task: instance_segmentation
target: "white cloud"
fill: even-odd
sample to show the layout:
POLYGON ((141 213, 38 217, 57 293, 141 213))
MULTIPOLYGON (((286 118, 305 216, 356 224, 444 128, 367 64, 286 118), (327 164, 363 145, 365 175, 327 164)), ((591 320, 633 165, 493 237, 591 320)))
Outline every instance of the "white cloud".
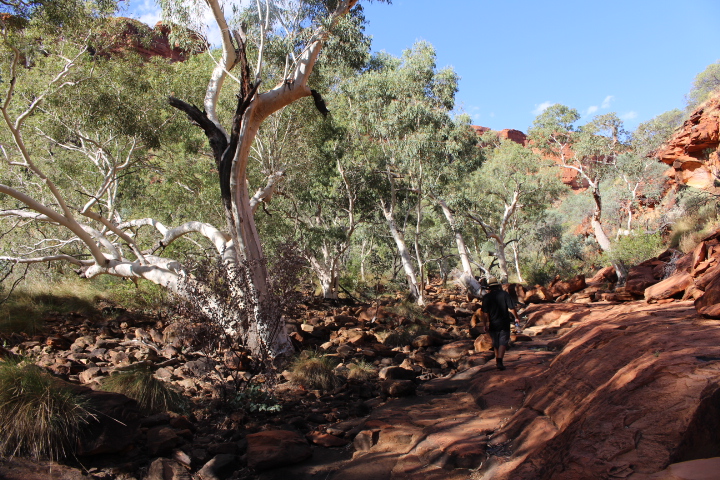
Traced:
POLYGON ((150 12, 141 15, 136 19, 152 27, 154 27, 161 19, 160 11, 159 10, 156 12, 150 12))
POLYGON ((535 109, 531 112, 535 115, 539 115, 540 114, 548 108, 553 105, 553 103, 549 101, 547 101, 540 104, 535 104, 535 109))
POLYGON ((610 103, 614 100, 614 96, 610 95, 607 95, 602 103, 601 108, 606 109, 607 109, 610 107, 610 103))
POLYGON ((592 106, 588 107, 586 114, 589 115, 590 115, 598 111, 599 107, 597 106, 592 106))
POLYGON ((630 111, 620 116, 621 119, 624 120, 631 120, 636 118, 638 114, 634 111, 630 111))
POLYGON ((481 114, 477 113, 478 114, 472 114, 471 117, 472 121, 477 123, 478 122, 479 122, 481 118, 481 114))

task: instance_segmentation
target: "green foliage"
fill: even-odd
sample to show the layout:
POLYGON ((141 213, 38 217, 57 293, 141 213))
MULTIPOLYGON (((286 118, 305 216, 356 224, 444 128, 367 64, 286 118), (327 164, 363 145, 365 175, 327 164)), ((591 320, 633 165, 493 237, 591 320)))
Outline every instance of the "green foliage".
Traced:
POLYGON ((620 261, 624 264, 629 267, 636 265, 648 259, 655 257, 664 251, 666 247, 659 233, 652 234, 634 234, 622 236, 614 242, 612 250, 604 253, 604 257, 610 262, 615 261, 620 261))
POLYGON ((126 309, 149 310, 158 310, 167 307, 170 301, 168 291, 161 286, 148 282, 140 282, 136 283, 130 280, 116 277, 104 276, 94 281, 95 287, 99 292, 103 292, 103 297, 115 304, 120 305, 126 309))
POLYGON ((646 122, 641 123, 632 134, 631 139, 631 144, 635 153, 642 157, 647 157, 660 147, 683 122, 683 112, 677 109, 674 109, 663 113, 646 122))
POLYGON ((141 366, 127 370, 114 372, 101 381, 101 388, 106 391, 121 393, 137 401, 142 410, 149 413, 156 413, 168 411, 180 412, 186 409, 187 402, 184 396, 163 381, 156 378, 150 368, 145 366, 141 366))
POLYGON ((23 362, 7 360, 0 362, 0 440, 0 454, 4 456, 27 455, 37 458, 61 459, 69 456, 73 451, 79 436, 92 417, 87 400, 37 366, 23 362))
POLYGON ((716 91, 720 88, 720 60, 710 65, 702 72, 695 77, 691 90, 687 97, 688 110, 695 108, 705 101, 716 91))
POLYGON ((552 281, 557 274, 555 264, 552 262, 543 261, 536 258, 532 258, 522 264, 521 270, 523 278, 528 285, 547 285, 552 281))
POLYGON ((235 407, 247 413, 261 412, 262 413, 275 413, 281 411, 282 407, 274 395, 266 390, 261 386, 256 384, 252 384, 247 386, 237 394, 234 400, 235 407))
POLYGON ((703 191, 692 188, 686 188, 682 193, 679 200, 680 210, 683 214, 672 224, 669 243, 672 248, 679 248, 686 253, 690 251, 706 236, 720 227, 720 201, 714 196, 703 191))
POLYGON ((338 386, 339 380, 334 373, 335 361, 330 357, 324 356, 312 351, 304 351, 294 361, 290 369, 293 381, 294 382, 308 389, 314 389, 324 391, 332 390, 338 386))

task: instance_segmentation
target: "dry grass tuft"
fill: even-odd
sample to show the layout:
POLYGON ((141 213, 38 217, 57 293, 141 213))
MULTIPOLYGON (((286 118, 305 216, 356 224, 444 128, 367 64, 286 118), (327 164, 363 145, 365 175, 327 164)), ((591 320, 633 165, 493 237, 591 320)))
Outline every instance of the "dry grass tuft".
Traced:
POLYGON ((149 413, 156 413, 168 411, 182 412, 186 407, 186 398, 165 382, 156 378, 151 369, 143 366, 128 370, 115 372, 101 381, 101 388, 106 391, 121 393, 137 401, 142 410, 149 413))
POLYGON ((390 347, 402 347, 411 344, 416 335, 413 335, 410 331, 400 328, 395 330, 390 330, 378 332, 375 335, 381 343, 390 347))
POLYGON ((313 352, 305 351, 294 361, 290 370, 292 374, 293 382, 299 384, 308 389, 327 391, 336 388, 339 384, 339 380, 334 372, 335 365, 333 360, 328 357, 319 355, 313 352))
POLYGON ((87 411, 88 404, 87 399, 77 394, 37 366, 13 361, 0 362, 0 454, 4 456, 27 455, 37 458, 61 459, 71 454, 81 432, 93 416, 87 411))
POLYGON ((377 376, 377 372, 374 366, 370 363, 364 360, 358 360, 358 361, 347 366, 349 370, 348 379, 356 380, 361 381, 367 381, 377 376))

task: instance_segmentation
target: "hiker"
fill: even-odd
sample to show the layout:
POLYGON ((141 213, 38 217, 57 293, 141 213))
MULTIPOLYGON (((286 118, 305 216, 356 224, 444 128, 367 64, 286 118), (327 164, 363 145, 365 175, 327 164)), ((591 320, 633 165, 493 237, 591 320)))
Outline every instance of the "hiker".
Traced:
POLYGON ((519 318, 515 303, 511 296, 501 288, 501 285, 495 277, 492 276, 488 278, 488 285, 489 291, 482 299, 483 324, 485 332, 491 335, 498 370, 505 370, 503 359, 510 338, 511 318, 508 312, 512 312, 516 325, 519 325, 519 318))

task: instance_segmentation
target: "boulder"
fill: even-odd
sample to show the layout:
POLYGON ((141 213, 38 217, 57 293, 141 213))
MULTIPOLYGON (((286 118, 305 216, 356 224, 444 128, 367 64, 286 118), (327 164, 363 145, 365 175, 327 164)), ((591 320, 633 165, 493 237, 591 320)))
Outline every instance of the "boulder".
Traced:
POLYGON ((528 290, 525 294, 524 299, 524 304, 537 303, 544 303, 553 302, 555 297, 553 295, 549 290, 542 286, 537 285, 532 289, 528 290))
POLYGON ((393 366, 381 368, 378 375, 379 379, 384 380, 413 380, 418 376, 413 370, 409 370, 401 367, 393 366))
POLYGON ((559 280, 560 277, 549 286, 549 290, 554 297, 575 293, 587 287, 585 277, 582 275, 578 275, 566 281, 559 280))
POLYGON ((473 345, 475 352, 481 352, 493 349, 492 340, 489 334, 485 333, 476 338, 473 345))
POLYGON ((381 384, 381 388, 383 392, 389 396, 396 397, 402 397, 414 395, 417 389, 417 385, 411 380, 404 380, 386 379, 381 384))
POLYGON ((615 270, 612 266, 608 266, 601 269, 592 277, 586 282, 589 284, 615 283, 618 279, 615 270))
POLYGON ((163 425, 149 429, 147 433, 147 450, 150 455, 153 456, 165 455, 171 452, 173 448, 180 444, 182 440, 174 429, 163 425))
POLYGON ((177 461, 165 458, 157 458, 151 463, 145 480, 191 480, 191 476, 185 467, 179 463, 177 461))
POLYGON ((457 360, 468 355, 468 351, 474 349, 474 342, 471 340, 460 340, 442 346, 438 352, 438 356, 439 356, 448 360, 457 360))
POLYGON ((664 270, 665 262, 656 258, 645 261, 631 268, 628 273, 627 281, 625 287, 625 291, 631 294, 639 296, 643 296, 647 287, 655 284, 662 279, 664 270), (662 267, 662 271, 657 267, 662 267))
POLYGON ((440 345, 442 343, 441 339, 434 335, 420 335, 413 340, 412 345, 415 348, 434 346, 440 345))
POLYGON ((247 452, 248 466, 259 471, 298 463, 312 456, 312 450, 306 439, 296 432, 284 430, 270 430, 247 435, 247 452))
POLYGON ((136 442, 139 434, 140 414, 137 402, 121 394, 101 391, 93 391, 85 387, 74 387, 81 393, 87 395, 91 406, 89 410, 95 417, 88 426, 78 445, 77 454, 83 456, 118 453, 130 449, 136 442))
POLYGON ((696 299, 694 304, 698 313, 704 316, 712 318, 720 318, 720 271, 711 282, 706 285, 705 291, 703 295, 696 299))
POLYGON ((691 274, 683 272, 677 275, 673 275, 645 289, 644 296, 646 303, 678 296, 684 293, 687 288, 693 285, 693 280, 691 274))
POLYGON ((218 454, 209 461, 198 471, 197 476, 202 480, 222 480, 228 477, 239 467, 236 455, 232 454, 218 454))

